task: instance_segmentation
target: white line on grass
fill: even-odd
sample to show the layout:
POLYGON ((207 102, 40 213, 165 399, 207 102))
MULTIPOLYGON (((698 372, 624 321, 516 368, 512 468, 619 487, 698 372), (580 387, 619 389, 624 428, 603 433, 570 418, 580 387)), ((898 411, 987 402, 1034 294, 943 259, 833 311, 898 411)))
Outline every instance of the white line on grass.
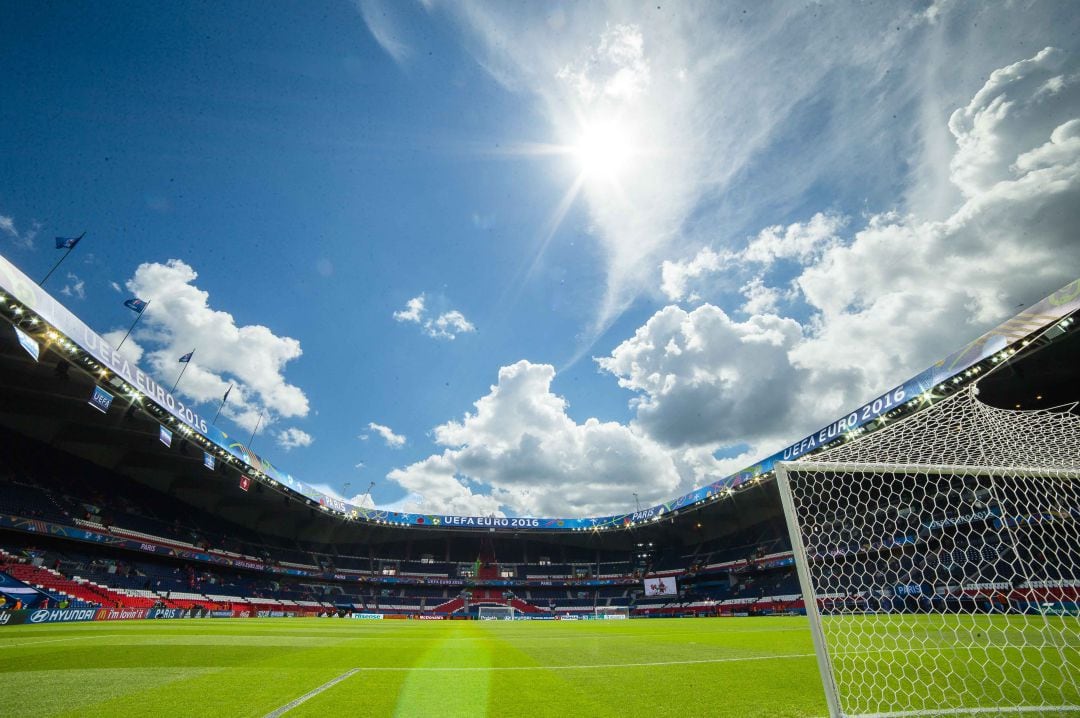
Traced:
POLYGON ((315 696, 325 691, 348 678, 359 671, 359 668, 354 668, 292 701, 264 716, 264 718, 276 718, 293 709, 315 696))
POLYGON ((475 672, 498 671, 570 670, 647 667, 700 664, 708 664, 800 658, 811 658, 816 655, 812 653, 758 656, 652 662, 630 663, 529 666, 462 667, 414 667, 406 666, 384 667, 364 667, 364 671, 380 671, 411 672, 415 671, 432 672, 475 672))
POLYGON ((0 648, 8 648, 32 646, 51 643, 81 640, 121 637, 128 637, 125 635, 112 634, 110 635, 97 635, 60 638, 20 643, 10 644, 0 644, 0 648))

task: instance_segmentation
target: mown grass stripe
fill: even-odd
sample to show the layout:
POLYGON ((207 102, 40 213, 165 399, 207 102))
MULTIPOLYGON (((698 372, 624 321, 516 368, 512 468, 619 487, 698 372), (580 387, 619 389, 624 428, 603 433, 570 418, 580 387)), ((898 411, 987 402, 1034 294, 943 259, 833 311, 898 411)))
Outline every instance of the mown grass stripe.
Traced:
POLYGON ((648 662, 595 664, 560 665, 469 667, 435 666, 399 666, 365 667, 364 671, 395 672, 442 672, 541 671, 626 668, 728 663, 737 662, 805 658, 815 657, 812 653, 756 656, 648 662))

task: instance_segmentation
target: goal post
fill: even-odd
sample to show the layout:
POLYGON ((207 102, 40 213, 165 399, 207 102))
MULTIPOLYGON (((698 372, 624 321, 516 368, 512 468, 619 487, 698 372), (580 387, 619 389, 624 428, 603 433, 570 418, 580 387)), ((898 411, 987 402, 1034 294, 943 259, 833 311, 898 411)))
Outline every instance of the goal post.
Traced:
POLYGON ((594 619, 611 620, 629 619, 629 609, 625 607, 597 606, 594 610, 594 619))
POLYGON ((504 606, 482 605, 478 607, 478 620, 515 620, 515 609, 511 606, 504 606))
POLYGON ((777 482, 830 716, 907 716, 1009 714, 1052 716, 1080 714, 1080 417, 1067 410, 1021 412, 997 409, 980 403, 972 390, 964 390, 894 425, 804 460, 776 465, 777 482))

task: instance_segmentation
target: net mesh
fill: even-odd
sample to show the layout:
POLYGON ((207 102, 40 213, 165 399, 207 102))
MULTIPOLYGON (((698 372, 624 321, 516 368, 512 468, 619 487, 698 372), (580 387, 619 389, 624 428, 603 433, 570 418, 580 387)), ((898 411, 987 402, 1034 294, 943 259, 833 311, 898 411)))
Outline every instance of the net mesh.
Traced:
POLYGON ((1080 715, 1080 620, 1077 609, 1080 582, 1080 418, 1069 408, 1044 411, 1008 411, 981 404, 969 388, 904 420, 801 462, 786 463, 779 472, 793 538, 805 551, 802 576, 804 596, 815 596, 818 616, 808 611, 820 632, 826 690, 834 692, 839 715, 949 715, 972 714, 1080 715))

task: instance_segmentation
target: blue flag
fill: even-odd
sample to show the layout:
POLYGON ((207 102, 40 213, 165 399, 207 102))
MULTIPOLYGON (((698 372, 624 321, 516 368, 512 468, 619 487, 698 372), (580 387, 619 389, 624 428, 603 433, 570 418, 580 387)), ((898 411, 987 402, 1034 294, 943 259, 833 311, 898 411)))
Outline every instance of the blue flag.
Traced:
POLYGON ((138 314, 141 314, 146 307, 148 302, 135 297, 127 300, 123 302, 124 306, 134 311, 138 314))
POLYGON ((80 235, 79 237, 70 238, 56 237, 55 240, 57 249, 70 249, 74 248, 84 235, 80 235))
POLYGON ((190 362, 194 353, 194 349, 192 351, 184 355, 179 358, 179 363, 186 363, 190 362))

